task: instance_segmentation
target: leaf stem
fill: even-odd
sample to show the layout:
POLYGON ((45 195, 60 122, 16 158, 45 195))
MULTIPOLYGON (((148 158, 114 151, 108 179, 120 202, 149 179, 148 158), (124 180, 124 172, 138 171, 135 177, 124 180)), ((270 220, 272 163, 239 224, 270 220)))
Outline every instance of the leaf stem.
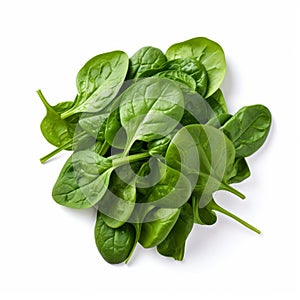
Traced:
POLYGON ((143 152, 143 153, 134 154, 129 156, 117 158, 114 160, 113 161, 113 166, 116 167, 120 166, 121 165, 137 161, 144 159, 150 156, 151 155, 147 152, 143 152))
POLYGON ((40 99, 43 103, 46 108, 46 109, 53 110, 52 106, 50 105, 44 96, 41 90, 40 89, 35 92, 38 94, 38 95, 40 99))
POLYGON ((246 196, 240 192, 229 185, 224 183, 223 181, 220 186, 221 189, 228 191, 234 194, 240 198, 243 199, 247 198, 246 197, 246 196))
POLYGON ((261 231, 248 223, 235 215, 232 213, 228 211, 220 206, 213 200, 208 204, 208 205, 210 209, 217 211, 226 215, 232 218, 249 229, 259 234, 261 234, 261 231))
POLYGON ((51 158, 63 150, 64 150, 69 147, 74 145, 76 140, 81 137, 85 135, 85 134, 86 133, 82 132, 75 137, 71 140, 70 140, 64 144, 54 150, 48 154, 41 158, 40 159, 41 163, 44 163, 51 158))
POLYGON ((68 147, 72 145, 73 141, 71 140, 61 146, 57 148, 53 151, 46 155, 41 158, 40 159, 41 163, 44 163, 51 158, 63 150, 64 150, 68 147))
POLYGON ((100 156, 104 156, 109 149, 110 148, 110 144, 105 140, 101 147, 100 151, 99 152, 100 156))

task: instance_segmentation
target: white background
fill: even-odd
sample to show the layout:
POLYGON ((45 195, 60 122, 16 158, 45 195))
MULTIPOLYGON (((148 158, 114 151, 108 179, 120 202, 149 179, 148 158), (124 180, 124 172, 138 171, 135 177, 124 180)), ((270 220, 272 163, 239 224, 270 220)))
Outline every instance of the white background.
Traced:
POLYGON ((68 1, 0 0, 0 98, 1 151, 0 262, 0 298, 5 299, 60 299, 116 299, 173 298, 182 297, 200 299, 297 299, 296 283, 299 279, 299 220, 299 146, 295 145, 299 137, 299 25, 295 20, 300 17, 295 1, 260 0, 242 1, 162 1, 91 1, 68 1), (217 224, 211 227, 195 227, 187 243, 184 262, 178 262, 159 256, 154 249, 146 250, 138 247, 129 265, 112 266, 106 263, 97 252, 93 237, 94 215, 93 210, 77 211, 58 206, 51 198, 51 188, 68 154, 64 154, 44 166, 39 163, 39 158, 54 148, 43 139, 38 126, 46 111, 34 91, 40 88, 51 103, 73 99, 76 93, 75 80, 78 69, 90 58, 99 53, 120 49, 131 55, 142 46, 153 45, 165 51, 169 45, 198 36, 205 36, 221 44, 227 56, 228 72, 223 87, 230 111, 234 112, 243 106, 258 103, 268 106, 273 115, 273 127, 267 142, 261 150, 249 159, 253 177, 237 186, 248 198, 242 201, 226 193, 219 193, 216 197, 220 203, 263 231, 261 237, 221 215, 217 224))

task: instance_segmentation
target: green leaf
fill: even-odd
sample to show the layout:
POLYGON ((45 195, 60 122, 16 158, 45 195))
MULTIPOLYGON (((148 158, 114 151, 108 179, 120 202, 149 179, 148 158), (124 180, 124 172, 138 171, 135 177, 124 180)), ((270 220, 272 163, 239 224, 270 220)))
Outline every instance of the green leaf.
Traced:
POLYGON ((165 157, 167 164, 185 175, 190 181, 195 193, 201 197, 201 205, 205 206, 211 198, 212 193, 220 189, 224 189, 234 193, 243 198, 244 196, 227 185, 227 183, 235 157, 235 150, 233 145, 229 139, 219 130, 213 127, 205 125, 195 124, 181 128, 173 138, 169 146, 165 157))
POLYGON ((128 70, 127 79, 131 79, 140 77, 140 76, 143 72, 161 67, 166 61, 167 60, 165 56, 161 50, 160 49, 149 46, 139 49, 130 59, 129 68, 128 70))
POLYGON ((199 197, 195 195, 192 195, 191 200, 194 217, 194 222, 203 225, 212 225, 216 223, 217 219, 217 217, 214 211, 210 210, 207 206, 207 205, 204 207, 199 207, 199 197))
POLYGON ((176 260, 183 260, 185 250, 185 246, 186 240, 193 227, 193 212, 191 207, 187 202, 180 210, 180 214, 175 224, 172 229, 168 235, 157 247, 158 252, 162 255, 172 257, 176 260))
POLYGON ((179 82, 179 83, 187 86, 193 90, 197 89, 196 88, 196 83, 192 76, 189 75, 183 72, 176 70, 166 70, 168 71, 163 71, 158 73, 153 76, 155 78, 166 78, 179 82))
POLYGON ((168 60, 172 60, 180 58, 196 58, 199 62, 203 64, 207 72, 208 78, 208 89, 205 96, 206 98, 212 95, 220 86, 225 76, 226 71, 226 67, 225 56, 223 50, 220 45, 215 42, 203 37, 198 37, 179 43, 175 44, 169 47, 166 54, 168 60))
POLYGON ((100 156, 94 152, 87 150, 83 151, 75 152, 67 161, 63 167, 57 180, 53 188, 52 194, 53 198, 57 203, 67 207, 80 209, 93 207, 103 196, 108 188, 110 175, 113 169, 111 160, 100 156))
MULTIPOLYGON (((102 212, 102 217, 107 225, 113 228, 117 228, 123 225, 130 217, 133 211, 135 206, 136 196, 136 189, 135 185, 136 177, 136 173, 132 169, 132 165, 126 164, 115 169, 110 178, 109 188, 106 193, 101 200, 98 205, 98 209, 102 212)), ((140 163, 136 164, 139 168, 140 163)))
POLYGON ((163 137, 172 131, 178 124, 182 117, 183 113, 184 99, 181 91, 177 85, 170 80, 161 78, 147 78, 139 81, 127 89, 120 97, 120 106, 119 110, 121 123, 125 130, 127 135, 127 140, 124 154, 128 153, 131 147, 136 140, 141 140, 147 142, 163 137))
POLYGON ((210 119, 206 124, 207 125, 212 126, 219 129, 222 126, 233 116, 231 115, 226 113, 222 113, 210 119))
POLYGON ((126 223, 118 228, 112 228, 107 225, 102 218, 102 214, 98 212, 96 221, 94 234, 97 248, 102 256, 108 263, 113 264, 118 264, 124 262, 129 256, 131 251, 134 246, 135 238, 135 229, 133 225, 126 223))
POLYGON ((103 113, 91 114, 83 114, 79 120, 79 124, 81 128, 85 131, 91 136, 98 140, 104 141, 105 139, 104 134, 106 126, 106 122, 109 115, 109 113, 107 112, 101 112, 103 113))
POLYGON ((241 182, 247 178, 251 175, 249 167, 245 159, 246 158, 237 158, 233 166, 231 175, 229 181, 228 179, 228 183, 237 183, 241 182))
POLYGON ((141 189, 144 185, 147 189, 142 192, 146 195, 147 202, 154 206, 158 207, 169 208, 176 208, 180 207, 187 202, 190 196, 192 191, 190 183, 185 175, 173 169, 157 159, 153 158, 153 163, 149 165, 151 172, 148 176, 142 177, 141 176, 137 182, 137 184, 141 189))
POLYGON ((197 59, 190 57, 185 57, 187 58, 177 59, 173 60, 166 63, 166 69, 171 70, 177 70, 185 73, 191 76, 195 81, 196 87, 192 90, 196 90, 200 95, 205 96, 208 86, 208 76, 205 68, 197 59))
POLYGON ((149 248, 157 246, 159 244, 166 238, 178 219, 180 212, 180 208, 173 209, 161 208, 151 210, 148 216, 149 219, 155 221, 147 222, 142 224, 141 232, 139 242, 144 248, 149 248))
POLYGON ((206 101, 201 95, 196 92, 190 90, 184 89, 182 89, 183 94, 184 96, 185 108, 183 116, 180 122, 182 124, 181 125, 185 126, 193 124, 203 124, 207 123, 211 114, 211 109, 206 101))
POLYGON ((216 92, 206 99, 207 103, 208 102, 214 113, 214 116, 218 116, 219 115, 228 113, 228 110, 223 93, 222 93, 221 89, 218 89, 216 92))
MULTIPOLYGON (((74 104, 71 102, 61 102, 54 106, 52 106, 49 104, 40 90, 37 91, 40 98, 46 109, 46 115, 42 121, 40 127, 42 133, 46 140, 53 145, 57 147, 60 147, 68 142, 72 141, 78 118, 78 115, 74 118, 61 119, 61 114, 70 108, 74 104)), ((70 146, 64 149, 69 150, 73 148, 70 146)))
POLYGON ((261 105, 253 105, 251 106, 247 106, 242 108, 231 118, 221 128, 223 131, 233 143, 235 147, 237 157, 246 157, 251 155, 257 151, 261 147, 265 141, 268 135, 270 129, 271 123, 271 114, 269 110, 265 106, 261 105))
POLYGON ((128 65, 128 58, 125 52, 119 51, 115 51, 102 54, 96 56, 87 62, 79 72, 76 80, 78 92, 78 96, 73 105, 72 108, 62 114, 62 119, 79 112, 88 112, 92 113, 100 111, 110 104, 117 94, 122 85, 127 73, 128 65))

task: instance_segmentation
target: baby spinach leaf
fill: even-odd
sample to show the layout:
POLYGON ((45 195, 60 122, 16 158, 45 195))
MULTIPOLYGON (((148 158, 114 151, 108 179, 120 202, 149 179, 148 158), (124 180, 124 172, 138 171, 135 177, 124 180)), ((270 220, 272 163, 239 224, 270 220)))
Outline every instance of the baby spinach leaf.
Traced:
POLYGON ((161 155, 164 156, 170 142, 176 133, 177 131, 177 129, 175 129, 169 134, 163 138, 149 142, 147 146, 148 146, 148 151, 151 156, 161 155))
POLYGON ((236 149, 236 157, 246 157, 251 155, 255 152, 262 146, 266 139, 268 135, 270 129, 271 123, 271 114, 269 110, 265 106, 261 105, 254 105, 250 106, 246 106, 241 109, 231 118, 221 128, 233 143, 236 149))
POLYGON ((227 113, 222 113, 210 119, 206 124, 207 125, 212 126, 219 129, 222 126, 233 116, 227 113))
MULTIPOLYGON (((157 207, 172 208, 176 208, 180 207, 187 202, 190 196, 192 191, 190 183, 186 176, 176 170, 166 165, 159 160, 156 160, 156 163, 151 166, 151 177, 147 176, 143 178, 146 182, 145 186, 151 186, 143 192, 147 198, 147 203, 151 203, 152 205, 157 207)), ((143 186, 142 178, 140 178, 138 182, 138 186, 141 187, 143 186)))
POLYGON ((79 124, 81 128, 85 131, 91 136, 98 140, 104 141, 105 139, 104 134, 106 126, 106 122, 109 115, 109 113, 107 112, 102 112, 104 113, 92 114, 83 114, 79 120, 79 124))
POLYGON ((167 78, 178 82, 181 84, 186 85, 193 90, 197 89, 196 88, 196 83, 192 76, 189 75, 181 71, 175 70, 166 70, 168 71, 163 71, 158 73, 153 76, 155 78, 167 78))
POLYGON ((220 189, 224 189, 234 193, 243 198, 245 197, 227 184, 235 157, 235 150, 233 145, 229 139, 219 130, 213 127, 205 125, 195 124, 181 128, 174 137, 169 146, 165 157, 167 164, 173 168, 181 172, 188 177, 194 189, 194 193, 201 195, 201 202, 203 206, 210 200, 212 193, 220 189))
POLYGON ((161 208, 150 211, 148 218, 155 221, 143 223, 142 226, 140 235, 139 242, 144 248, 149 248, 157 246, 159 244, 166 238, 178 219, 180 212, 179 208, 174 209, 161 208))
MULTIPOLYGON (((216 223, 217 219, 215 212, 207 208, 207 204, 205 207, 199 207, 199 197, 195 195, 192 195, 191 200, 192 207, 193 211, 194 218, 194 222, 203 225, 212 225, 216 223)), ((209 203, 211 200, 210 198, 209 203)))
POLYGON ((184 89, 182 89, 182 90, 184 97, 184 102, 185 108, 183 116, 180 122, 183 126, 194 124, 203 124, 207 123, 211 114, 211 109, 206 101, 201 95, 196 92, 190 90, 184 89))
POLYGON ((180 58, 196 58, 199 62, 203 64, 207 72, 209 85, 205 96, 206 98, 212 95, 220 86, 225 76, 226 71, 226 67, 225 56, 223 50, 220 45, 215 42, 203 37, 198 37, 179 43, 175 44, 169 47, 166 53, 167 60, 172 60, 180 58))
POLYGON ((149 46, 140 49, 130 58, 129 67, 127 77, 127 79, 131 79, 139 77, 142 73, 148 70, 151 70, 162 66, 167 60, 165 56, 161 50, 157 48, 149 46))
POLYGON ((104 221, 101 213, 98 212, 96 221, 94 234, 97 248, 104 259, 109 263, 114 264, 118 264, 124 262, 128 257, 134 245, 135 237, 135 229, 133 225, 126 223, 118 228, 112 228, 107 225, 104 221))
POLYGON ((87 112, 94 113, 103 110, 114 99, 122 85, 126 75, 128 67, 128 58, 125 52, 119 51, 113 51, 113 52, 101 54, 96 56, 87 62, 78 73, 76 82, 78 91, 78 96, 73 105, 70 109, 62 114, 62 119, 79 112, 87 112))
POLYGON ((108 118, 106 123, 105 134, 105 138, 108 143, 115 148, 122 149, 125 147, 127 138, 125 130, 122 125, 120 119, 119 107, 121 98, 117 98, 119 99, 115 100, 111 107, 111 110, 108 118))
POLYGON ((147 78, 139 81, 130 87, 121 95, 120 106, 119 110, 121 123, 125 130, 127 135, 127 140, 124 152, 124 155, 128 153, 131 147, 136 140, 141 140, 147 142, 160 138, 170 133, 178 124, 182 117, 184 108, 184 101, 182 93, 178 86, 170 80, 161 78, 147 78))
POLYGON ((127 164, 119 167, 115 169, 110 178, 110 181, 108 189, 106 193, 98 204, 98 209, 103 213, 102 216, 103 219, 107 225, 113 228, 117 228, 123 225, 130 217, 133 211, 135 206, 136 196, 136 189, 135 185, 136 175, 132 170, 132 167, 139 168, 140 164, 139 162, 134 165, 127 164))
POLYGON ((104 158, 93 152, 88 150, 75 152, 67 161, 63 167, 59 176, 53 188, 52 195, 54 200, 59 204, 72 208, 82 209, 94 206, 102 197, 105 193, 107 189, 111 172, 113 171, 112 162, 109 158, 104 158))
MULTIPOLYGON (((69 118, 67 119, 62 119, 61 114, 70 108, 74 104, 71 102, 61 102, 54 106, 52 106, 49 104, 40 90, 38 90, 37 93, 39 96, 46 109, 46 115, 42 121, 40 127, 43 135, 48 142, 57 147, 60 147, 66 143, 73 139, 73 137, 78 117, 74 119, 69 118)), ((67 147, 68 150, 73 147, 67 147)))
POLYGON ((237 183, 241 182, 247 178, 251 175, 250 170, 246 161, 245 158, 237 158, 235 161, 233 166, 231 175, 229 181, 228 179, 228 183, 237 183))
POLYGON ((173 60, 166 63, 166 68, 169 70, 178 70, 185 73, 189 75, 195 80, 196 86, 193 90, 196 90, 200 95, 205 96, 208 86, 208 76, 205 68, 197 59, 189 57, 185 57, 187 58, 177 59, 173 60))
POLYGON ((228 110, 223 93, 222 93, 221 89, 218 89, 215 93, 210 96, 211 97, 206 98, 206 100, 209 104, 216 116, 223 114, 228 113, 228 110))
POLYGON ((183 260, 185 250, 185 246, 186 240, 188 236, 192 229, 194 221, 193 218, 193 212, 191 206, 186 202, 180 210, 179 216, 175 224, 168 235, 157 247, 159 253, 165 256, 172 257, 176 260, 183 260))

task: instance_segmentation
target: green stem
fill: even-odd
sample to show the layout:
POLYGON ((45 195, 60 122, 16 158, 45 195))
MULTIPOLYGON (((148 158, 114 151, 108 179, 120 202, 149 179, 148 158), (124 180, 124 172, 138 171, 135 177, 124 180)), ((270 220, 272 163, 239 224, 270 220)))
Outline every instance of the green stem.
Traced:
POLYGON ((232 218, 249 229, 259 234, 261 234, 261 231, 243 220, 225 209, 220 206, 213 200, 208 204, 208 205, 210 209, 217 211, 226 215, 232 218))
POLYGON ((40 159, 41 163, 44 163, 51 158, 63 150, 64 150, 68 147, 72 145, 73 141, 71 140, 69 141, 56 149, 48 154, 41 158, 40 159))
POLYGON ((240 198, 243 199, 247 198, 246 197, 246 196, 237 190, 227 184, 226 185, 223 181, 220 186, 221 189, 228 191, 234 194, 240 198))
POLYGON ((116 167, 129 163, 138 161, 146 158, 150 156, 148 152, 144 152, 142 153, 134 154, 129 156, 117 158, 114 160, 113 161, 113 166, 116 167))
POLYGON ((86 133, 82 132, 75 137, 71 140, 70 140, 53 151, 41 158, 40 159, 41 163, 44 163, 51 158, 63 150, 64 150, 69 147, 74 145, 76 140, 85 135, 85 134, 86 133))
POLYGON ((73 107, 70 108, 70 109, 62 113, 61 116, 62 119, 65 119, 70 116, 75 114, 76 112, 77 114, 76 107, 74 110, 73 107))
POLYGON ((106 140, 105 140, 101 147, 100 151, 99 152, 100 156, 104 156, 109 149, 110 148, 110 144, 108 144, 106 140))
POLYGON ((47 110, 53 110, 52 106, 50 105, 44 96, 40 89, 36 91, 39 97, 43 103, 47 110))

